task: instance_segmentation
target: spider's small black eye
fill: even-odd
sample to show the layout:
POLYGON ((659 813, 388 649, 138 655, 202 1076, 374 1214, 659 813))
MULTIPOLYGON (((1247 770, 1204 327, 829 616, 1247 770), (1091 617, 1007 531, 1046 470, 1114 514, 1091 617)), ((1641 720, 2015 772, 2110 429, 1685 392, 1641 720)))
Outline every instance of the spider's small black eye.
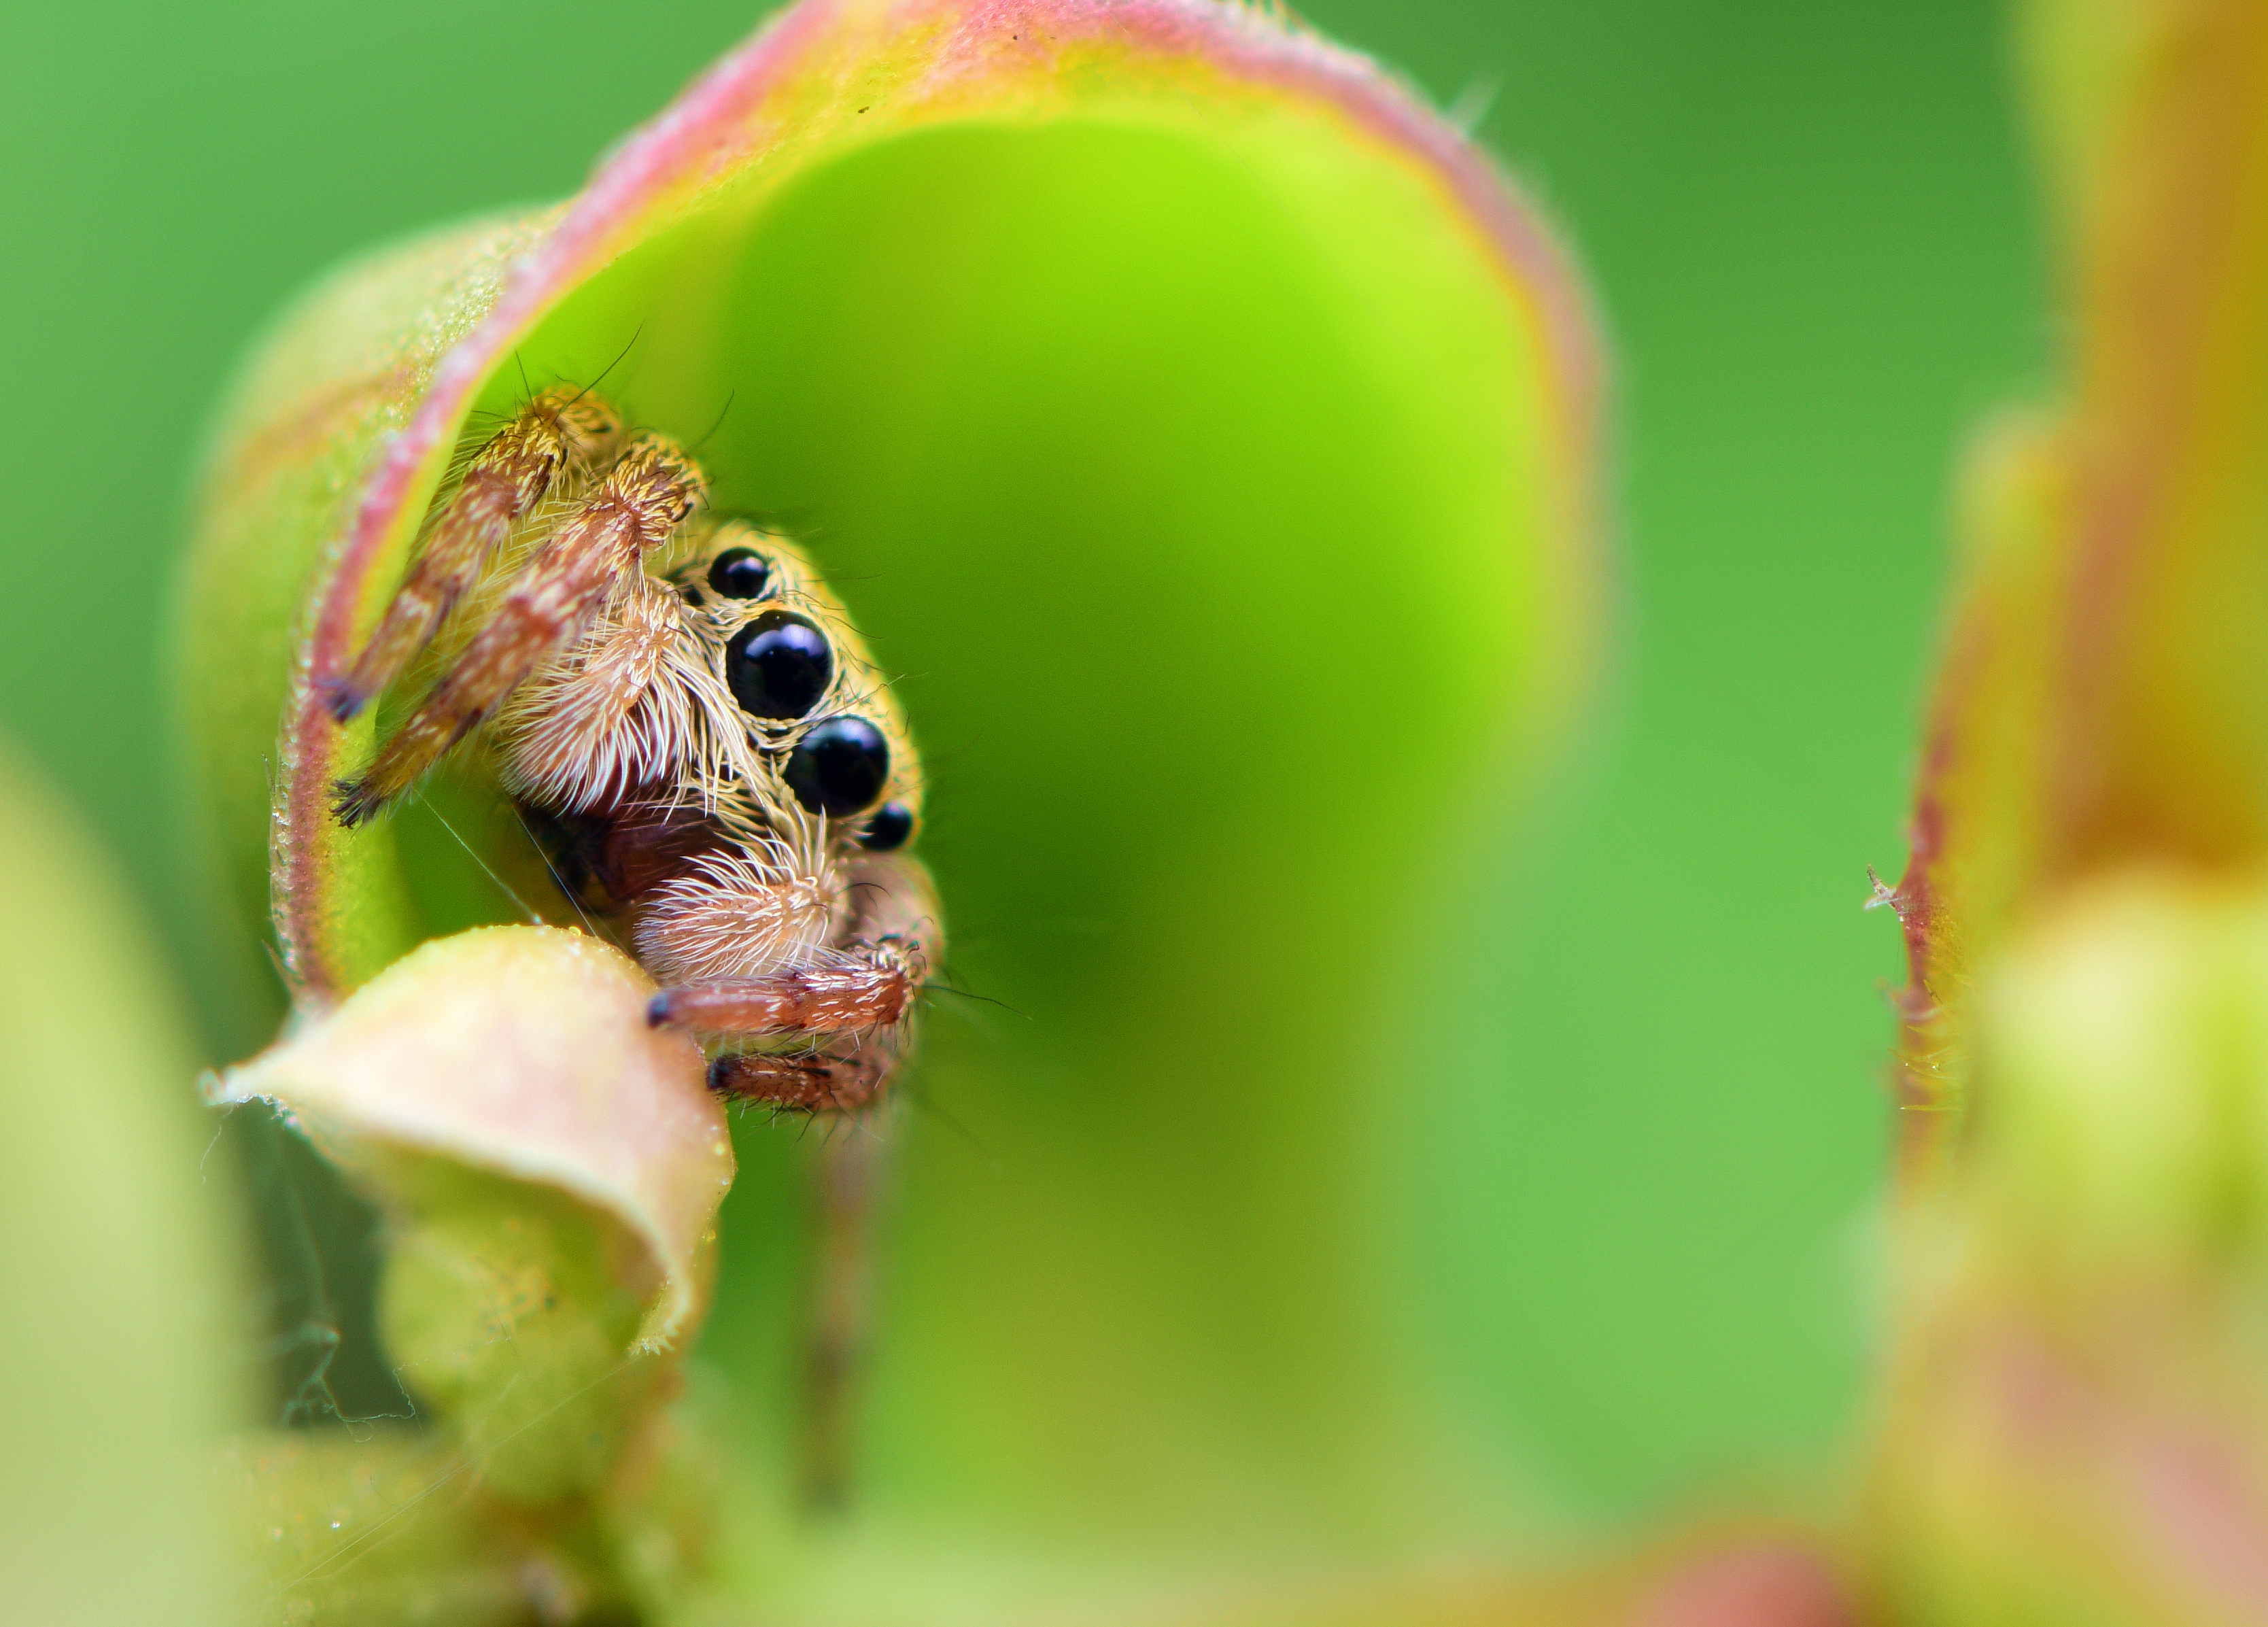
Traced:
POLYGON ((825 635, 809 622, 784 611, 769 611, 734 635, 725 650, 725 674, 728 686, 740 707, 754 718, 774 720, 790 720, 807 715, 826 694, 833 672, 832 652, 825 635))
POLYGON ((810 730, 788 757, 783 776, 805 809, 836 817, 855 814, 871 806, 888 778, 890 755, 887 741, 874 725, 853 715, 830 718, 810 730))
POLYGON ((748 548, 733 548, 720 555, 711 564, 706 576, 710 588, 725 598, 746 600, 762 599, 770 586, 771 567, 769 561, 748 548))
POLYGON ((903 802, 893 800, 885 804, 873 815, 859 839, 860 844, 869 850, 880 852, 893 850, 903 845, 912 835, 915 824, 913 813, 903 802))

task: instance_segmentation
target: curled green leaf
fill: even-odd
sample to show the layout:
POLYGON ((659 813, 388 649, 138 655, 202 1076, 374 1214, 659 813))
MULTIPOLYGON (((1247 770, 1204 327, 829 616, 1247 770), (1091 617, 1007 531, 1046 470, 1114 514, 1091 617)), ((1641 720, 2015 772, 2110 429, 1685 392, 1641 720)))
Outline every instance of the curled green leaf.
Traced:
POLYGON ((2063 887, 2139 862, 2242 872, 2268 855, 2268 677, 2257 608, 2267 598, 2268 328, 2258 292, 2268 278, 2268 34, 2257 8, 2230 0, 2167 8, 2126 0, 2069 0, 2031 7, 2028 38, 2043 131, 2062 179, 2059 247, 2073 343, 2056 409, 2007 424, 1984 439, 1971 482, 1960 600, 1933 708, 1912 832, 1913 861, 1898 891, 1911 953, 1901 1081, 1918 1180, 1937 1182, 1968 1103, 1970 998, 1997 949, 2063 887))
MULTIPOLYGON (((228 1087, 290 1101, 320 1137, 320 1095, 350 1096, 385 1143, 378 1076, 346 1091, 363 1052, 526 1079, 527 1034, 456 1017, 446 968, 475 927, 580 919, 475 741, 392 816, 344 828, 333 806, 394 719, 385 703, 341 726, 324 694, 396 592, 450 464, 534 391, 599 386, 629 421, 692 448, 719 512, 768 518, 832 571, 935 757, 923 819, 946 913, 970 909, 1002 945, 980 994, 1047 1013, 978 1055, 937 1021, 915 1086, 999 1090, 982 1133, 1026 1179, 909 1202, 888 1354, 900 1376, 865 1432, 889 1443, 874 1495, 986 1533, 937 1583, 769 1528, 750 1609, 826 1594, 809 1615, 922 1619, 1028 1588, 1093 1593, 1023 1545, 1030 1506, 1122 1550, 1177 1552, 1190 1532, 1239 1567, 1296 1526, 1310 1552, 1357 1528, 1395 1557, 1495 1518, 1468 1483, 1431 1367, 1375 1323, 1394 1272, 1382 1250, 1357 1246, 1381 1156, 1344 1127, 1430 1093, 1406 1036, 1439 1023, 1439 968, 1485 971, 1504 924, 1464 908, 1472 861, 1500 865, 1512 814, 1584 693, 1601 615, 1601 366, 1580 285, 1550 234, 1484 156, 1370 63, 1253 10, 1194 0, 847 0, 789 11, 615 149, 565 207, 456 228, 343 269, 284 317, 231 401, 201 490, 183 638, 203 815, 242 916, 273 922, 297 1017, 290 1037, 228 1087), (940 1485, 976 1511, 927 1506, 940 1485)), ((584 1329, 613 1327, 621 1285, 565 1239, 539 1270, 512 1266, 490 1186, 408 1178, 369 1164, 395 1209, 385 1321, 452 1429, 474 1429, 498 1396, 483 1357, 438 1335, 468 1258, 516 1283, 576 1280, 584 1329)), ((779 1298, 777 1215, 728 1217, 719 1352, 779 1298)), ((533 1216, 574 1186, 509 1160, 519 1101, 420 1155, 513 1182, 533 1216)), ((596 1473, 556 1439, 502 1472, 518 1497, 556 1497, 596 1473)), ((596 1345, 563 1325, 543 1358, 571 1376, 596 1345)), ((857 1314, 825 1353, 856 1355, 857 1314)))
MULTIPOLYGON (((347 269, 307 298, 268 342, 230 405, 203 489, 184 631, 206 815, 248 915, 269 901, 297 998, 335 999, 451 919, 504 906, 405 846, 388 824, 349 833, 331 817, 332 784, 370 746, 372 721, 341 729, 314 690, 368 629, 400 578, 419 521, 471 413, 511 407, 532 379, 607 380, 642 423, 703 445, 725 504, 794 512, 847 498, 779 460, 799 436, 766 409, 810 381, 911 364, 886 321, 862 333, 795 304, 799 277, 840 257, 839 227, 807 217, 815 201, 911 159, 943 161, 936 185, 968 187, 1022 153, 1086 171, 1127 219, 1169 196, 1228 254, 1284 276, 1281 328, 1233 341, 1285 401, 1322 388, 1372 437, 1373 557, 1412 549, 1482 595, 1452 617, 1445 658, 1485 661, 1501 718, 1533 747, 1572 698, 1591 637, 1599 371, 1580 296, 1553 245, 1479 156, 1364 61, 1235 7, 1185 0, 977 5, 936 0, 851 0, 798 7, 703 78, 670 113, 622 143, 571 206, 441 235, 347 269)), ((1145 311, 1101 289, 1075 320, 1105 354, 1127 342, 1164 342, 1197 362, 1227 310, 1145 311)), ((1175 415, 1201 403, 1131 400, 1107 406, 1091 432, 1113 461, 1182 459, 1175 415)), ((475 817, 457 834, 531 897, 544 890, 505 828, 475 817)), ((1247 569, 1301 570, 1290 539, 1244 524, 1247 569)), ((1009 422, 1036 407, 1046 373, 990 408, 1009 422)), ((1160 275, 1202 247, 1178 231, 1154 245, 1160 275)), ((1188 472, 1225 496, 1239 483, 1234 467, 1188 472)), ((1243 475, 1265 482, 1264 439, 1243 475)))

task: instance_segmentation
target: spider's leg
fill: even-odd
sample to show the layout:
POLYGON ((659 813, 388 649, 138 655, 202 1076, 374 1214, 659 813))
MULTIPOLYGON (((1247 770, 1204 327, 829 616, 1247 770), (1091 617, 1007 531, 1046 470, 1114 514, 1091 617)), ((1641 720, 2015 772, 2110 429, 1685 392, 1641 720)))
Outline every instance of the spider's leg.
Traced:
POLYGON ((436 637, 451 613, 490 568, 514 526, 529 515, 563 479, 603 465, 621 438, 620 417, 607 402, 585 391, 563 387, 538 394, 473 457, 460 483, 435 520, 404 581, 350 670, 324 681, 328 703, 339 722, 348 722, 394 681, 436 637))
POLYGON ((670 1025, 719 1037, 804 1036, 811 1049, 798 1052, 727 1051, 711 1063, 707 1082, 720 1094, 806 1112, 856 1111, 879 1100, 909 1046, 913 1004, 925 970, 920 944, 891 938, 831 953, 823 963, 786 968, 761 977, 681 986, 658 992, 647 1007, 650 1026, 670 1025))
POLYGON ((890 939, 830 953, 825 962, 788 967, 759 977, 682 985, 655 994, 648 1010, 649 1025, 678 1027, 705 1034, 742 1035, 831 1034, 896 1027, 905 1019, 925 972, 925 961, 919 944, 890 939))
POLYGON ((712 865, 699 885, 666 890, 638 934, 642 957, 670 983, 649 1005, 649 1021, 718 1035, 836 1034, 896 1027, 907 1020, 932 961, 944 952, 934 889, 924 865, 903 852, 861 853, 828 860, 809 874, 784 847, 762 862, 751 854, 737 863, 712 865), (685 952, 694 940, 681 929, 697 923, 718 949, 728 931, 748 947, 745 972, 715 952, 696 960, 685 952), (828 941, 799 948, 797 925, 814 906, 832 911, 828 941))
POLYGON ((674 440, 648 433, 634 439, 597 488, 531 556, 493 615, 385 745, 362 777, 339 784, 334 810, 343 825, 360 825, 404 791, 490 713, 543 661, 580 638, 628 574, 704 500, 706 477, 674 440))
MULTIPOLYGON (((798 1053, 746 1049, 721 1055, 711 1066, 710 1086, 722 1093, 805 1111, 852 1111, 879 1099, 911 1042, 916 1002, 932 956, 944 953, 934 894, 926 870, 909 855, 893 853, 855 855, 838 871, 843 903, 834 944, 795 954, 763 974, 680 983, 656 994, 648 1009, 649 1023, 681 1027, 718 1039, 802 1037, 810 1043, 798 1053)), ((768 886, 785 896, 799 885, 784 868, 768 886)))
POLYGON ((711 1064, 707 1079, 711 1089, 733 1100, 763 1101, 795 1113, 856 1112, 879 1101, 899 1059, 898 1048, 877 1043, 847 1055, 779 1055, 753 1052, 725 1055, 711 1064))

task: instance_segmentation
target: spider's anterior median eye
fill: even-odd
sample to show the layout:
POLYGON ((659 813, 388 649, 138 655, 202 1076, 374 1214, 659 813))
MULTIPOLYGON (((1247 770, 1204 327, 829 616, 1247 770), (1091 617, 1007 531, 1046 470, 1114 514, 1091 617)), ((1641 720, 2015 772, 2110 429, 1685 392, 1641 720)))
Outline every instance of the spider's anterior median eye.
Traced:
POLYGON ((830 718, 810 730, 788 757, 783 776, 805 809, 836 817, 855 814, 872 805, 888 779, 890 755, 887 742, 875 725, 852 715, 830 718))
POLYGON ((764 597, 770 585, 771 569, 769 560, 747 548, 732 548, 718 556, 711 566, 707 574, 708 585, 722 597, 749 601, 764 597))
POLYGON ((915 823, 913 813, 903 802, 893 800, 885 804, 873 815, 859 839, 860 844, 868 850, 880 852, 891 851, 902 847, 912 835, 915 823))
POLYGON ((789 721, 807 715, 825 695, 833 674, 833 655, 825 635, 809 622, 784 611, 770 611, 736 633, 725 648, 725 674, 728 685, 740 706, 753 718, 789 721))

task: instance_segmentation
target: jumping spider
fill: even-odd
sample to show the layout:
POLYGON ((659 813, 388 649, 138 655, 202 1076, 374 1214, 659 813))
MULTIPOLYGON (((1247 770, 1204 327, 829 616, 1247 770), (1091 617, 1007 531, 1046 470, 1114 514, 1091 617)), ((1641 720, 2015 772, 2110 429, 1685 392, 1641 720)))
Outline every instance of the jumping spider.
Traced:
POLYGON ((900 710, 836 600, 789 541, 747 520, 706 515, 707 476, 680 445, 656 432, 628 433, 618 411, 592 392, 563 387, 536 394, 471 456, 447 502, 437 504, 408 575, 352 668, 325 680, 328 703, 341 723, 356 717, 437 641, 466 635, 361 777, 336 785, 335 815, 349 827, 371 820, 476 730, 571 906, 631 952, 661 985, 648 1020, 698 1034, 710 1051, 709 1084, 721 1093, 811 1112, 858 1109, 878 1100, 909 1049, 915 999, 942 942, 929 875, 903 849, 919 823, 919 767, 900 710))

